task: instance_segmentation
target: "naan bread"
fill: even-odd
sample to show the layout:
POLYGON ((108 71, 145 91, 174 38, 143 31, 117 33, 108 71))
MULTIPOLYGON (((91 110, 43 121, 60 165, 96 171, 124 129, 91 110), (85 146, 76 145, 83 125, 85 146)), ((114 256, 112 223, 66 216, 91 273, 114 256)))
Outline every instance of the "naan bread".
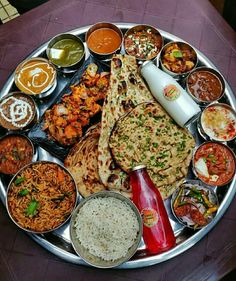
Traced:
POLYGON ((161 193, 163 199, 168 198, 183 181, 187 174, 192 155, 192 151, 195 145, 194 139, 187 129, 180 128, 158 103, 142 103, 117 121, 110 137, 109 144, 114 158, 117 164, 127 173, 131 171, 133 167, 141 164, 145 164, 151 178, 161 193))
POLYGON ((138 73, 138 66, 134 57, 126 55, 116 55, 112 57, 111 65, 110 88, 108 91, 104 104, 102 114, 102 124, 101 135, 99 140, 98 153, 99 151, 98 159, 99 175, 103 184, 110 190, 120 191, 126 193, 130 193, 129 181, 126 173, 123 172, 120 168, 116 166, 112 158, 108 144, 109 140, 110 134, 116 121, 124 114, 128 112, 138 104, 147 101, 153 101, 153 97, 138 73))
POLYGON ((71 150, 66 158, 64 163, 65 165, 71 173, 75 180, 79 192, 84 198, 94 193, 105 190, 105 186, 101 182, 98 173, 98 142, 100 135, 100 123, 96 126, 91 128, 82 140, 75 145, 71 150))

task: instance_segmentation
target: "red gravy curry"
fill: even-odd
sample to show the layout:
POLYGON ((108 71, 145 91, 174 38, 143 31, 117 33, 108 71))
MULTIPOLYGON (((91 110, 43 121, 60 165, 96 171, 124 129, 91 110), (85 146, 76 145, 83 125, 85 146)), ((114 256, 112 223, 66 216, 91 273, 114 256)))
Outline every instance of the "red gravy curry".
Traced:
POLYGON ((194 167, 200 180, 201 180, 207 184, 214 186, 221 186, 227 184, 233 177, 235 173, 235 158, 233 154, 230 149, 226 146, 222 144, 215 142, 208 142, 200 146, 195 153, 193 161, 194 167), (199 163, 202 162, 200 168, 197 163, 199 163), (201 168, 203 165, 206 168, 201 168))
POLYGON ((0 140, 0 172, 6 174, 14 174, 20 169, 27 164, 28 164, 32 161, 33 155, 33 147, 29 140, 26 137, 18 135, 8 135, 0 140))
POLYGON ((98 54, 108 54, 112 53, 117 50, 120 46, 122 41, 120 36, 117 32, 110 28, 101 28, 92 32, 89 36, 87 42, 89 48, 94 52, 98 54))
POLYGON ((222 94, 222 85, 220 81, 217 76, 212 73, 208 71, 196 71, 191 74, 188 79, 188 88, 191 94, 195 97, 200 101, 207 102, 211 102, 219 99, 222 94))

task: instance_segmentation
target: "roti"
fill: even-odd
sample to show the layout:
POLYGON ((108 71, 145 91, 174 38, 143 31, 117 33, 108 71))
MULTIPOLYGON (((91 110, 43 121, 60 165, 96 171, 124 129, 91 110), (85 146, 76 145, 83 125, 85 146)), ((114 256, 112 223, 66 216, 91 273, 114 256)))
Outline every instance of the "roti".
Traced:
POLYGON ((187 129, 179 127, 158 103, 142 103, 137 106, 127 114, 118 120, 110 136, 109 145, 113 156, 117 164, 128 174, 136 165, 145 164, 152 180, 161 193, 163 199, 167 199, 184 180, 187 174, 192 155, 192 151, 195 145, 194 139, 187 129))
POLYGON ((100 123, 96 126, 92 127, 81 141, 76 144, 71 150, 66 158, 64 163, 66 168, 68 169, 74 178, 79 192, 84 198, 94 193, 105 190, 105 186, 101 182, 98 173, 98 142, 100 135, 100 123))
POLYGON ((152 101, 154 100, 151 94, 142 79, 138 73, 138 68, 135 57, 126 55, 114 55, 111 61, 111 67, 110 86, 103 106, 102 117, 101 134, 98 147, 98 163, 99 175, 102 182, 109 190, 120 191, 126 193, 130 193, 129 181, 126 173, 119 168, 114 162, 108 144, 110 135, 116 121, 124 114, 130 111, 138 104, 147 101, 152 101))

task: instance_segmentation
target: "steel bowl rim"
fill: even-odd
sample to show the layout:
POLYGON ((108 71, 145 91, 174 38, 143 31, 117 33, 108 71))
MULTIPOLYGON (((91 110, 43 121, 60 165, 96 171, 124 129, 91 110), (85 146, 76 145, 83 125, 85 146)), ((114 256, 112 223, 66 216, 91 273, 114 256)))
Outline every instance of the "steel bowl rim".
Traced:
POLYGON ((162 48, 160 52, 159 61, 160 64, 162 69, 167 73, 173 77, 175 78, 181 77, 181 78, 185 77, 192 71, 197 67, 198 63, 198 56, 196 51, 194 47, 190 44, 184 41, 179 41, 179 40, 177 41, 171 41, 165 44, 162 48), (166 48, 170 45, 175 44, 184 44, 191 48, 193 50, 196 56, 196 61, 193 68, 191 70, 184 72, 174 72, 169 70, 163 65, 162 60, 162 55, 165 49, 166 48))
POLYGON ((26 165, 19 170, 13 177, 10 181, 7 187, 6 196, 6 208, 9 216, 15 225, 16 225, 21 229, 27 232, 27 233, 36 234, 43 234, 51 232, 56 230, 62 226, 67 222, 68 222, 77 204, 78 194, 76 183, 73 177, 67 168, 66 168, 61 164, 52 161, 46 160, 37 160, 39 161, 32 162, 26 165), (25 169, 29 167, 41 163, 45 163, 54 164, 59 166, 65 171, 69 174, 74 184, 75 190, 75 201, 74 206, 70 214, 66 219, 66 220, 56 227, 52 229, 44 231, 36 231, 28 229, 25 228, 18 224, 12 216, 9 209, 8 204, 8 193, 11 187, 12 182, 14 181, 18 174, 19 174, 25 169))
POLYGON ((59 69, 70 68, 72 68, 79 64, 83 59, 85 55, 85 48, 84 43, 80 38, 80 37, 74 34, 65 32, 67 33, 60 33, 51 38, 47 45, 46 50, 46 54, 49 61, 55 67, 59 69), (51 48, 54 44, 59 41, 68 38, 62 38, 54 42, 53 42, 55 40, 60 37, 65 37, 63 36, 68 36, 72 38, 72 37, 76 40, 80 42, 83 48, 83 53, 80 59, 74 63, 66 66, 61 66, 53 62, 49 57, 49 53, 51 48), (51 43, 53 45, 52 46, 50 46, 51 43))
POLYGON ((85 35, 85 42, 88 49, 90 53, 94 56, 100 57, 98 56, 105 57, 109 57, 111 56, 120 50, 123 44, 123 40, 124 38, 123 34, 121 30, 116 24, 109 22, 98 22, 90 26, 85 35), (120 37, 121 41, 121 42, 118 48, 113 51, 109 53, 98 53, 91 49, 88 44, 88 39, 91 34, 96 30, 97 30, 104 27, 99 27, 100 25, 107 25, 107 28, 109 28, 117 32, 120 37), (96 28, 97 26, 98 26, 98 28, 96 28), (92 30, 93 29, 95 30, 92 30))
POLYGON ((164 45, 164 39, 162 35, 159 30, 155 27, 151 25, 147 24, 138 24, 131 27, 125 32, 124 37, 124 49, 126 53, 126 54, 130 55, 129 52, 127 52, 125 45, 125 40, 129 33, 137 28, 141 27, 146 28, 144 27, 150 28, 155 31, 155 33, 161 37, 161 45, 160 50, 156 53, 151 58, 147 59, 137 58, 135 55, 135 57, 138 61, 143 62, 152 60, 156 59, 159 54, 160 54, 162 49, 164 45))
MULTIPOLYGON (((209 143, 215 143, 224 147, 229 150, 230 154, 231 153, 234 160, 235 166, 236 167, 236 156, 234 152, 228 145, 218 141, 213 140, 211 141, 206 141, 197 146, 193 149, 192 158, 192 170, 195 176, 204 184, 210 186, 214 188, 215 187, 219 187, 224 186, 231 182, 233 180, 234 174, 228 181, 223 183, 224 184, 216 185, 210 184, 205 182, 201 179, 200 179, 196 170, 195 167, 194 161, 196 152, 203 146, 209 143)), ((235 169, 236 172, 236 168, 235 169)))
POLYGON ((209 185, 205 183, 199 179, 199 180, 186 179, 174 193, 172 194, 171 199, 171 210, 174 216, 180 224, 190 229, 199 230, 210 224, 213 220, 214 218, 217 214, 218 208, 217 211, 213 214, 212 218, 206 225, 195 228, 192 226, 188 226, 186 222, 185 224, 176 214, 173 207, 174 202, 182 186, 189 185, 187 184, 195 185, 193 184, 197 185, 197 187, 201 188, 206 189, 212 194, 216 202, 217 207, 219 208, 219 206, 220 206, 218 197, 214 189, 209 185))
POLYGON ((201 136, 206 140, 210 139, 212 141, 224 143, 227 142, 225 143, 232 141, 236 138, 236 134, 233 138, 227 140, 223 140, 215 139, 215 138, 208 135, 205 131, 202 124, 202 117, 206 110, 211 107, 214 106, 219 106, 224 107, 230 110, 234 115, 236 118, 236 111, 229 105, 225 103, 221 103, 217 101, 213 101, 215 102, 212 102, 204 108, 202 112, 200 113, 198 121, 198 130, 201 136))
POLYGON ((214 69, 210 67, 203 66, 199 66, 191 70, 188 74, 186 78, 186 89, 188 94, 199 104, 203 106, 206 106, 212 103, 212 102, 216 102, 218 101, 224 96, 225 92, 225 82, 223 77, 219 72, 214 69), (188 81, 190 77, 193 73, 197 72, 199 71, 205 71, 210 73, 217 77, 221 85, 221 92, 220 96, 216 99, 211 101, 203 101, 199 99, 191 93, 190 89, 189 91, 188 81))
MULTIPOLYGON (((82 200, 74 210, 71 217, 70 224, 70 237, 72 245, 76 253, 80 256, 83 261, 92 266, 105 269, 117 267, 118 266, 130 259, 131 259, 137 250, 139 245, 142 238, 143 231, 141 214, 135 204, 128 198, 121 194, 117 192, 111 191, 102 191, 95 193, 83 199, 82 200), (129 249, 130 249, 135 246, 135 248, 129 253, 124 257, 119 258, 119 259, 114 261, 110 261, 110 265, 99 265, 94 263, 87 259, 87 257, 84 257, 84 254, 81 255, 80 251, 76 246, 74 242, 73 235, 74 221, 76 217, 83 205, 84 205, 89 201, 95 198, 100 198, 107 197, 116 198, 120 200, 121 201, 125 201, 133 211, 135 214, 137 218, 139 226, 139 230, 137 236, 137 237, 134 243, 129 249)), ((86 251, 89 251, 83 246, 82 246, 80 242, 78 242, 82 248, 86 251)), ((95 256, 91 254, 91 255, 100 260, 101 258, 95 256)), ((109 260, 105 262, 109 263, 109 260)))

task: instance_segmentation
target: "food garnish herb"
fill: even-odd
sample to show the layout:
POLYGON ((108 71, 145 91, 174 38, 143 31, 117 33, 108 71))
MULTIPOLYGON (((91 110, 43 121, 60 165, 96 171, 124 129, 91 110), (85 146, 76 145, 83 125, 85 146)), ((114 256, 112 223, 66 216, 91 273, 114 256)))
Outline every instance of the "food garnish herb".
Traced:
POLYGON ((183 56, 182 52, 180 51, 173 51, 173 53, 172 53, 175 58, 182 58, 183 56))
POLYGON ((15 185, 19 185, 27 179, 24 177, 20 177, 15 180, 15 185))
POLYGON ((20 196, 27 196, 25 195, 29 194, 29 190, 27 189, 23 189, 19 191, 18 194, 20 196))
POLYGON ((37 208, 39 207, 39 202, 33 198, 29 204, 26 210, 25 211, 26 216, 35 216, 37 212, 37 208))

